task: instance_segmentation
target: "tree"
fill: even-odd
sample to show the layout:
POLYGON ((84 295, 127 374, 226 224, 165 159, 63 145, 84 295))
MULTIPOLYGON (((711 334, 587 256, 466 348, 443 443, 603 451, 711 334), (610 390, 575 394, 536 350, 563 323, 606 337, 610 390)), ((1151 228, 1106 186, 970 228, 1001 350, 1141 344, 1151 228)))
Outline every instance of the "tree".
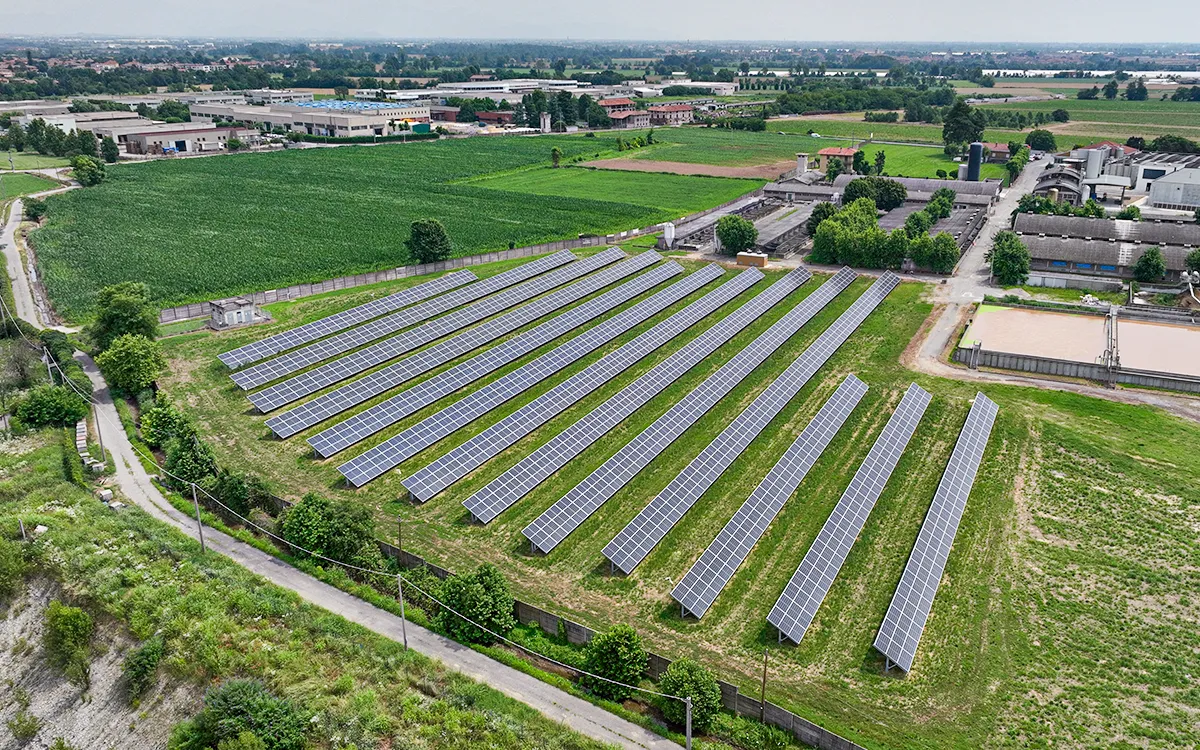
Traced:
POLYGON ((118 161, 119 157, 119 146, 111 136, 106 136, 101 140, 100 152, 104 161, 108 163, 114 163, 118 161))
MULTIPOLYGON (((450 576, 441 585, 442 601, 450 608, 494 632, 502 635, 508 633, 517 624, 513 615, 514 602, 507 583, 502 574, 491 564, 483 564, 472 574, 450 576)), ((442 610, 438 615, 438 624, 450 636, 461 641, 490 645, 496 640, 493 635, 447 610, 442 610)))
POLYGON ((1094 86, 1090 89, 1080 89, 1076 95, 1077 99, 1082 100, 1094 100, 1098 98, 1101 92, 1101 88, 1094 86))
POLYGON ((553 168, 559 168, 562 156, 562 149, 556 146, 551 149, 551 159, 553 168))
POLYGON ((886 161, 886 151, 880 150, 874 154, 874 171, 876 175, 883 175, 886 161))
POLYGON ((852 164, 851 169, 854 173, 866 175, 870 174, 870 167, 867 161, 865 153, 861 150, 855 150, 852 159, 852 164))
POLYGON ((1200 224, 1200 208, 1197 208, 1194 213, 1194 222, 1198 224, 1200 224))
POLYGON ((134 395, 150 387, 166 368, 166 361, 159 344, 140 334, 125 334, 115 339, 95 360, 110 385, 127 394, 134 395))
POLYGON ((165 447, 166 458, 165 463, 166 472, 170 475, 177 487, 181 489, 192 483, 200 484, 208 477, 217 474, 216 457, 209 445, 192 432, 171 439, 165 447))
POLYGON ((335 86, 334 89, 334 95, 336 99, 341 100, 347 100, 349 97, 349 91, 348 87, 344 86, 335 86))
POLYGON ((933 237, 931 250, 927 266, 935 273, 947 274, 952 272, 960 257, 958 246, 953 236, 946 232, 942 232, 933 237))
POLYGON ((1200 248, 1198 248, 1193 250, 1186 256, 1185 263, 1188 270, 1192 272, 1200 272, 1200 248))
POLYGON ((76 155, 69 160, 75 180, 85 187, 101 184, 105 176, 104 163, 94 157, 83 155, 76 155))
POLYGON ((1126 140, 1125 145, 1138 150, 1146 150, 1146 142, 1144 138, 1140 136, 1132 136, 1126 140))
POLYGON ((596 634, 586 646, 584 669, 607 680, 602 680, 584 676, 580 682, 592 693, 600 697, 619 702, 628 698, 633 692, 624 685, 636 685, 645 673, 648 665, 648 657, 640 637, 632 627, 619 623, 603 633, 596 634))
POLYGON ((1059 108, 1054 110, 1051 114, 1051 118, 1056 122, 1065 123, 1070 120, 1070 116, 1067 110, 1059 108))
POLYGON ((1120 219, 1139 221, 1141 217, 1141 212, 1139 207, 1135 205, 1130 205, 1123 208, 1116 214, 1115 218, 1120 219))
POLYGON ((1025 142, 1031 149, 1046 152, 1052 152, 1057 150, 1057 145, 1055 137, 1051 131, 1043 129, 1035 129, 1026 136, 1025 142))
POLYGON ((943 129, 943 141, 947 144, 965 144, 981 140, 987 123, 986 114, 968 105, 965 100, 959 98, 945 115, 943 129))
POLYGON ((733 254, 749 250, 754 247, 759 233, 752 222, 738 215, 728 214, 717 220, 716 233, 724 251, 728 254, 733 254))
POLYGON ((824 220, 838 213, 838 208, 833 203, 827 202, 820 202, 815 205, 811 214, 806 223, 806 231, 809 237, 815 236, 818 228, 824 220))
POLYGON ((903 204, 907 197, 907 190, 901 183, 895 180, 873 176, 855 178, 847 184, 844 193, 844 201, 849 204, 861 198, 868 198, 873 201, 877 209, 889 211, 903 204))
POLYGON ((1142 283, 1156 283, 1165 277, 1167 270, 1164 256, 1160 248, 1153 247, 1146 250, 1136 261, 1133 270, 1135 279, 1142 283))
POLYGON ((411 225, 410 237, 406 242, 406 246, 412 259, 421 264, 445 260, 451 257, 453 249, 449 236, 440 221, 431 218, 414 220, 411 225))
POLYGON ((47 209, 47 205, 44 200, 30 197, 22 200, 24 218, 29 221, 38 222, 46 215, 47 209))
MULTIPOLYGON (((716 678, 704 667, 690 658, 685 657, 671 663, 660 679, 659 686, 662 692, 681 698, 690 697, 692 702, 692 729, 699 734, 707 733, 722 706, 721 693, 716 678)), ((665 718, 676 725, 683 725, 686 720, 686 706, 682 701, 667 700, 662 703, 662 711, 665 718)))
POLYGON ((87 416, 88 410, 87 403, 74 391, 67 387, 44 384, 33 389, 26 394, 17 405, 13 413, 22 424, 31 427, 55 426, 62 427, 72 426, 87 416))
POLYGON ((354 563, 369 553, 368 547, 373 546, 374 530, 374 518, 362 504, 341 500, 331 500, 315 493, 308 493, 297 503, 286 510, 280 517, 279 526, 281 535, 287 542, 304 551, 347 563, 354 563))
POLYGON ((1126 99, 1130 101, 1145 101, 1148 97, 1148 91, 1143 81, 1139 78, 1132 81, 1127 85, 1125 95, 1126 99))
POLYGON ((149 289, 146 284, 139 282, 123 282, 102 289, 97 293, 94 320, 87 330, 88 336, 96 347, 102 350, 107 349, 116 338, 126 334, 140 335, 152 340, 158 336, 158 310, 151 304, 149 289))
POLYGON ((1116 98, 1119 90, 1119 84, 1115 78, 1107 82, 1102 89, 1102 92, 1105 99, 1111 100, 1116 98))
POLYGON ((226 142, 226 146, 229 151, 234 152, 238 151, 243 148, 244 144, 240 139, 236 138, 229 138, 226 142))
POLYGON ((991 264, 992 274, 1002 286, 1009 287, 1023 285, 1028 278, 1031 259, 1029 251, 1013 231, 1001 231, 996 234, 989 257, 991 264))
POLYGON ((230 739, 238 742, 232 746, 241 750, 258 747, 268 750, 303 750, 308 722, 299 709, 289 701, 274 695, 259 680, 231 679, 209 689, 204 697, 204 708, 194 719, 180 723, 173 731, 167 747, 171 750, 208 750, 215 747, 228 748, 230 739), (257 738, 261 742, 255 746, 245 735, 257 738))

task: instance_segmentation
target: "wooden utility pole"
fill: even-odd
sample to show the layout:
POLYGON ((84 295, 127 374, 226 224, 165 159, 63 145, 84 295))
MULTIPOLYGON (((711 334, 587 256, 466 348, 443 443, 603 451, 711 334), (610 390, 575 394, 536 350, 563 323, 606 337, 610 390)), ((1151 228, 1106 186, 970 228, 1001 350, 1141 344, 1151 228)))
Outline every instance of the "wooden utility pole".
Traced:
POLYGON ((200 507, 198 503, 197 488, 194 482, 191 485, 198 529, 199 539, 201 545, 202 553, 206 552, 206 547, 201 519, 200 507))
MULTIPOLYGON (((397 572, 398 595, 401 611, 401 621, 403 644, 406 651, 408 650, 408 644, 406 626, 406 618, 404 597, 403 590, 403 581, 402 572, 397 572)), ((398 537, 398 563, 402 569, 404 565, 403 549, 402 522, 401 515, 397 513, 398 537)))
POLYGON ((768 649, 764 649, 764 653, 761 685, 760 698, 760 721, 765 723, 765 695, 767 680, 768 649))

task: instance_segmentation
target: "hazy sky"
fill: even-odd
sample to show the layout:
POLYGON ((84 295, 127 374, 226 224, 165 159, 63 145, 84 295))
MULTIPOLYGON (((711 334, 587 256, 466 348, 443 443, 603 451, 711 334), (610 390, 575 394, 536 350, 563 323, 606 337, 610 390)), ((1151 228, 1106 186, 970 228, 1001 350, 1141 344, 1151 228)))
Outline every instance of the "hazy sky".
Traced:
POLYGON ((807 40, 1084 42, 1103 43, 1200 42, 1200 1, 1188 0, 1061 2, 1029 4, 962 0, 858 0, 854 2, 813 2, 805 0, 611 0, 585 3, 538 0, 400 0, 394 1, 342 0, 45 0, 32 2, 0 1, 0 34, 85 34, 135 36, 308 37, 333 38, 358 37, 412 38, 417 37, 552 39, 784 39, 807 40))

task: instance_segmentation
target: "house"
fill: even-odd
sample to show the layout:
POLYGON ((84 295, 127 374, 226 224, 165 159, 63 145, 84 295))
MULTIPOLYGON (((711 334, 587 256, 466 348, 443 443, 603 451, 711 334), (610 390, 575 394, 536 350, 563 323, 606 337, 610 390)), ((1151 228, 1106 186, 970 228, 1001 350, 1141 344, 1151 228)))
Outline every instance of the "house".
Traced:
POLYGON ((676 126, 691 123, 694 119, 694 109, 691 104, 675 104, 657 105, 649 107, 650 118, 651 124, 663 126, 676 126))
POLYGON ((995 143, 983 142, 983 146, 987 155, 986 161, 990 163, 1003 163, 1008 161, 1012 155, 1009 146, 1003 143, 995 143))
POLYGON ((834 147, 828 147, 818 151, 818 167, 819 171, 824 172, 828 171, 830 161, 835 158, 840 159, 844 166, 846 171, 852 171, 853 156, 860 151, 856 148, 834 147))
POLYGON ((632 129, 648 127, 651 125, 651 115, 649 111, 634 110, 632 111, 617 111, 610 114, 614 128, 627 129, 632 129))
POLYGON ((630 98, 618 98, 600 99, 597 103, 603 108, 610 117, 616 112, 633 111, 636 107, 635 103, 630 98))

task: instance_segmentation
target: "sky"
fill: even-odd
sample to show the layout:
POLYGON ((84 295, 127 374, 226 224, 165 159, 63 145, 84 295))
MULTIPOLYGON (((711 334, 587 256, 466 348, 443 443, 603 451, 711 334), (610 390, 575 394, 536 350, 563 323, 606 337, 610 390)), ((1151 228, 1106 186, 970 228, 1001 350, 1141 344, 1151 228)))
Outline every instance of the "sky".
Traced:
POLYGON ((859 0, 853 3, 804 0, 610 0, 586 3, 537 0, 258 0, 50 0, 40 2, 0 2, 0 33, 4 34, 270 38, 411 38, 691 40, 793 40, 1115 43, 1191 42, 1200 47, 1200 3, 1195 0, 1151 0, 1131 5, 1127 0, 1094 0, 1085 4, 1062 1, 1035 5, 954 0, 859 0))

